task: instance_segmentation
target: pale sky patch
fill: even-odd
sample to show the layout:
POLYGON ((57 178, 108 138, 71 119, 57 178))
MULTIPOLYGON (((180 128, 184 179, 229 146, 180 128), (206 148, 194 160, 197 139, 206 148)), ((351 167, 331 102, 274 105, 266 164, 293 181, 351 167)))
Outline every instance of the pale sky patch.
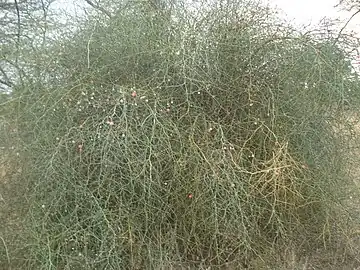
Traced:
MULTIPOLYGON (((294 24, 299 25, 317 25, 324 17, 334 19, 340 19, 341 23, 340 22, 339 28, 341 28, 350 17, 351 17, 352 13, 340 9, 339 7, 335 7, 339 2, 339 0, 264 0, 265 3, 269 3, 271 6, 275 7, 275 6, 283 11, 282 14, 287 19, 291 20, 294 24)), ((352 30, 357 32, 360 37, 360 14, 351 21, 347 27, 348 30, 352 30)))
POLYGON ((334 7, 337 3, 337 0, 267 0, 271 5, 276 6, 281 9, 286 13, 286 17, 294 21, 298 24, 306 24, 310 23, 312 24, 316 24, 324 17, 334 17, 340 16, 334 7))

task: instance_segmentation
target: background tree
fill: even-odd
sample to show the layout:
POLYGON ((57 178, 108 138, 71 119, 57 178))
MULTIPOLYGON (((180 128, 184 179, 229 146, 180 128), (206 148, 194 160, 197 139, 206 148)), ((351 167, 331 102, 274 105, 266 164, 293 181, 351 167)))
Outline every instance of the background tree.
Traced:
MULTIPOLYGON (((356 17, 357 17, 360 12, 360 1, 358 0, 340 0, 340 2, 335 6, 347 10, 345 11, 352 12, 352 14, 344 24, 341 28, 338 34, 336 41, 339 39, 348 26, 351 21, 356 17)), ((358 35, 358 33, 355 33, 355 35, 358 35)), ((351 34, 354 35, 354 33, 351 34)), ((358 54, 359 56, 359 51, 358 54)))
POLYGON ((55 2, 55 0, 13 1, 4 0, 0 2, 0 35, 1 39, 0 58, 0 91, 16 90, 15 86, 20 85, 26 80, 35 82, 38 77, 42 74, 42 69, 46 67, 45 63, 49 60, 46 55, 46 51, 54 39, 63 33, 64 25, 51 7, 55 2))

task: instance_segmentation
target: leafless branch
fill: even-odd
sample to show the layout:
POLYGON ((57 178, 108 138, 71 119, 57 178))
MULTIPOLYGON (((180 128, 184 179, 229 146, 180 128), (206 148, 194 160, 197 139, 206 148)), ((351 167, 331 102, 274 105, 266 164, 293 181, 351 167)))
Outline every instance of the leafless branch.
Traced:
MULTIPOLYGON (((21 20, 19 4, 17 0, 14 0, 16 10, 17 20, 17 35, 16 50, 16 54, 15 61, 17 67, 18 65, 18 60, 20 51, 20 47, 21 31, 21 20)), ((22 82, 22 76, 20 71, 19 73, 19 77, 21 82, 22 82)))
POLYGON ((12 87, 14 85, 12 83, 4 80, 0 79, 0 84, 2 84, 8 87, 12 87))
POLYGON ((346 28, 351 21, 356 15, 360 13, 360 9, 354 13, 347 21, 343 27, 342 27, 333 43, 334 46, 338 41, 342 33, 346 28))
POLYGON ((93 2, 89 0, 85 0, 86 4, 87 3, 94 8, 100 11, 106 15, 107 15, 110 19, 112 16, 109 11, 106 10, 102 7, 93 3, 93 2))
POLYGON ((4 69, 0 67, 0 72, 4 78, 7 82, 10 82, 10 80, 7 74, 4 70, 4 69))
POLYGON ((15 4, 16 11, 17 17, 17 21, 18 27, 17 32, 18 30, 17 35, 17 41, 18 45, 20 44, 21 28, 21 21, 20 12, 19 5, 17 0, 14 0, 15 4))

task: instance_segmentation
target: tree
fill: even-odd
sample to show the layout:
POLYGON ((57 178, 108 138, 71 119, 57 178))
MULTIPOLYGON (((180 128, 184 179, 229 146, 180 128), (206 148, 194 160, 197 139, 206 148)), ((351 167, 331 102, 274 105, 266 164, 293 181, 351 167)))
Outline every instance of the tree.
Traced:
POLYGON ((341 35, 347 27, 352 20, 360 13, 360 0, 340 0, 340 2, 335 6, 338 7, 342 7, 346 10, 350 12, 354 12, 352 14, 340 30, 336 39, 335 42, 337 42, 341 35))
POLYGON ((342 6, 348 10, 359 10, 360 8, 360 1, 358 0, 340 0, 338 4, 336 5, 338 6, 342 6))
POLYGON ((32 76, 30 70, 34 67, 34 63, 29 59, 30 53, 38 52, 43 48, 47 46, 47 40, 51 23, 50 5, 56 0, 37 0, 31 1, 17 0, 13 1, 5 0, 0 1, 0 36, 1 40, 0 57, 0 91, 9 92, 14 86, 23 81, 26 77, 28 78, 32 76))

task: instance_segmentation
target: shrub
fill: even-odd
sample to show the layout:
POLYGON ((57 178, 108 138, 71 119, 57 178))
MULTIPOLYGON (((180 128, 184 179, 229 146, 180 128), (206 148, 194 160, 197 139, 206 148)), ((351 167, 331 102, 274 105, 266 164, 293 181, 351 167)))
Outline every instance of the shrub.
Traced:
POLYGON ((349 86, 357 94, 358 84, 350 79, 351 70, 346 60, 346 53, 329 39, 317 39, 308 34, 301 34, 277 19, 271 10, 250 3, 230 4, 220 0, 219 5, 199 9, 195 16, 193 11, 178 7, 155 9, 149 4, 130 4, 107 22, 90 21, 70 40, 53 49, 52 72, 37 82, 27 86, 18 108, 22 113, 18 120, 29 163, 25 173, 29 184, 28 198, 31 205, 28 220, 28 230, 32 237, 28 267, 43 269, 160 269, 179 265, 200 268, 230 265, 236 269, 244 268, 272 248, 309 243, 309 247, 331 244, 338 230, 332 226, 338 223, 334 205, 339 202, 347 183, 345 146, 347 141, 333 129, 343 111, 340 105, 349 99, 349 86))

